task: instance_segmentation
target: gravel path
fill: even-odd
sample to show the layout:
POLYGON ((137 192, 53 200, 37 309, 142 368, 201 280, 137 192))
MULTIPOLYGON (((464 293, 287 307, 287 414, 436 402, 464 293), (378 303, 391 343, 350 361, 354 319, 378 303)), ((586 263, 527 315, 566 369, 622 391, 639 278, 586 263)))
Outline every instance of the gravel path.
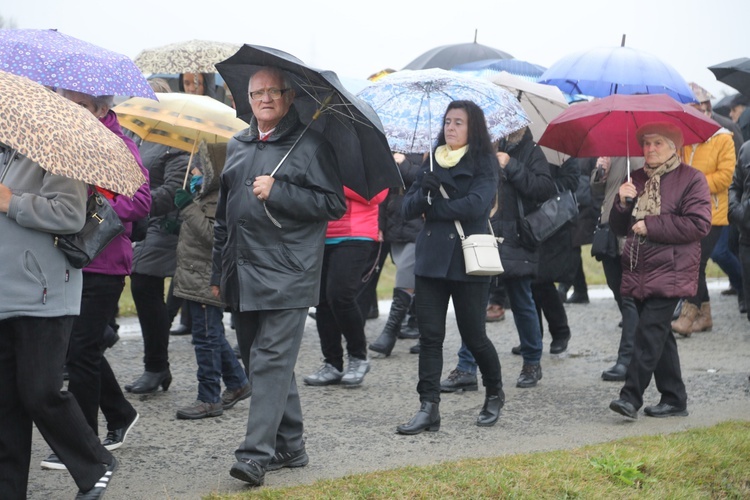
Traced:
MULTIPOLYGON (((568 352, 556 357, 548 354, 549 336, 545 337, 545 352, 542 362, 544 377, 536 388, 519 389, 514 386, 523 361, 509 351, 519 341, 510 313, 505 321, 488 324, 488 333, 498 349, 504 373, 506 404, 498 424, 490 428, 479 428, 473 424, 483 402, 483 391, 444 395, 441 405, 442 426, 439 432, 404 437, 395 433, 395 426, 408 420, 418 409, 417 384, 417 356, 407 353, 414 341, 399 340, 390 358, 372 360, 372 369, 360 388, 328 387, 319 388, 300 385, 310 463, 307 467, 266 474, 267 487, 312 483, 320 479, 413 465, 432 464, 451 460, 570 448, 630 436, 666 433, 732 420, 750 420, 750 326, 745 316, 738 313, 736 297, 719 295, 728 284, 724 279, 710 284, 714 322, 713 331, 678 340, 683 373, 689 394, 689 418, 655 419, 642 416, 630 422, 608 409, 609 401, 617 397, 621 383, 603 382, 599 374, 614 362, 619 339, 619 313, 608 289, 590 287, 591 304, 566 306, 573 335, 568 352)), ((234 460, 233 451, 244 435, 248 401, 243 402, 220 417, 195 421, 176 420, 174 411, 196 399, 195 358, 189 336, 171 337, 170 354, 174 380, 168 391, 146 396, 128 395, 141 416, 122 448, 114 452, 121 462, 106 498, 111 499, 196 499, 211 492, 240 492, 247 487, 227 474, 234 460)), ((29 484, 29 499, 70 498, 77 489, 67 472, 41 470, 38 463, 51 451, 35 430, 29 484)), ((123 385, 141 374, 142 343, 136 319, 122 318, 121 339, 106 355, 123 385)), ((298 380, 319 367, 321 357, 315 324, 309 319, 297 368, 298 380)), ((449 333, 446 340, 444 375, 455 366, 459 337, 449 314, 449 333)), ((385 324, 389 302, 381 302, 379 319, 367 321, 367 338, 373 342, 385 324)), ((658 394, 652 385, 645 395, 646 404, 658 403, 658 394)))

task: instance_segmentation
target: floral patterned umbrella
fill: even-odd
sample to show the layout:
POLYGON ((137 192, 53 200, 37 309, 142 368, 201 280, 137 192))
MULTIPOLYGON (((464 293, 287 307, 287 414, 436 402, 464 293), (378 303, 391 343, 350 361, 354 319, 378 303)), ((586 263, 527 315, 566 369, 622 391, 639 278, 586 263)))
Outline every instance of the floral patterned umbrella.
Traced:
POLYGON ((95 96, 109 95, 136 96, 156 98, 147 81, 131 59, 124 55, 113 52, 54 30, 31 29, 0 30, 0 70, 24 76, 45 86, 67 89, 95 96))
POLYGON ((189 73, 216 73, 215 64, 227 59, 239 50, 240 45, 236 44, 202 40, 190 40, 144 50, 135 58, 135 64, 145 73, 166 73, 170 74, 189 73))
POLYGON ((510 92, 484 79, 469 77, 442 69, 406 70, 390 74, 362 90, 357 95, 371 106, 381 119, 391 150, 404 153, 420 153, 431 152, 438 134, 442 127, 442 119, 449 103, 454 100, 469 100, 475 102, 484 112, 491 138, 495 141, 529 124, 529 119, 518 101, 510 92))
POLYGON ((133 155, 123 141, 109 130, 86 109, 25 77, 0 71, 0 142, 26 156, 51 173, 72 178, 132 197, 136 191, 146 180, 133 155))

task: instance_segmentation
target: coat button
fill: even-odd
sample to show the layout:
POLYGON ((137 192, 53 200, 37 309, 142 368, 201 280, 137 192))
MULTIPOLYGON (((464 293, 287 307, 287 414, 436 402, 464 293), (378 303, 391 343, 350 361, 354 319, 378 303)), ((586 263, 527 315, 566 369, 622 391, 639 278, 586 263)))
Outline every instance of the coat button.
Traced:
POLYGON ((243 259, 239 259, 237 264, 241 266, 245 264, 245 260, 243 259))
POLYGON ((451 233, 449 235, 449 239, 455 239, 455 234, 451 233))
POLYGON ((266 146, 266 143, 264 142, 259 142, 257 146, 257 147, 259 150, 263 150, 266 146))
POLYGON ((431 232, 432 234, 431 230, 429 230, 426 232, 427 236, 431 236, 431 232))
POLYGON ((243 219, 239 219, 237 222, 238 225, 240 226, 244 226, 246 222, 247 221, 243 219))
POLYGON ((253 184, 253 180, 249 179, 246 179, 245 181, 245 185, 247 186, 251 186, 253 184))

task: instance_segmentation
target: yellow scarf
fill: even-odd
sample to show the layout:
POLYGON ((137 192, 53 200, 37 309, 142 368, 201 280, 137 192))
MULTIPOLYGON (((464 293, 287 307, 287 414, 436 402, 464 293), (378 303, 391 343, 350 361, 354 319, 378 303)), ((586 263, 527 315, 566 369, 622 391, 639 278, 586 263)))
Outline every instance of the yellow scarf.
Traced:
POLYGON ((447 144, 437 147, 435 153, 435 158, 438 164, 443 168, 451 168, 457 164, 468 150, 468 144, 456 150, 452 150, 447 144))

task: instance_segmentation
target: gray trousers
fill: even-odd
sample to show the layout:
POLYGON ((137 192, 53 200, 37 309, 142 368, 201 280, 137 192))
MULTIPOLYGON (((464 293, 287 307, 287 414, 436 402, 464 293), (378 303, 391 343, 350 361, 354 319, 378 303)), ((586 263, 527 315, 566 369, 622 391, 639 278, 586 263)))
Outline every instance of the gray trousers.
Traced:
POLYGON ((245 437, 235 453, 237 459, 252 459, 263 467, 267 466, 276 452, 289 452, 299 450, 303 445, 303 423, 301 407, 294 371, 302 339, 308 308, 280 310, 237 312, 235 316, 236 332, 243 362, 248 369, 252 390, 245 437))

